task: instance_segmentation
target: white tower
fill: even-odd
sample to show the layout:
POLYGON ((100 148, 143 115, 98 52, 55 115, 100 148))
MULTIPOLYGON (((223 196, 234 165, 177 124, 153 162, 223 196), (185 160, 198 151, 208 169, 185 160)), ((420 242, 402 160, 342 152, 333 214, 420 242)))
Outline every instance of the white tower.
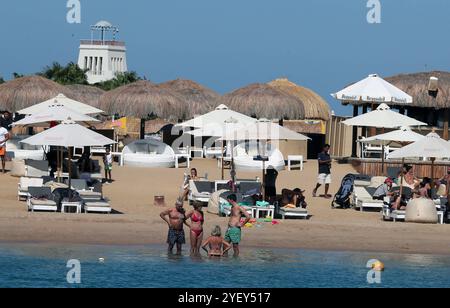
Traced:
POLYGON ((106 21, 101 21, 91 27, 91 40, 81 40, 78 65, 81 69, 87 70, 87 76, 89 84, 93 84, 113 79, 117 73, 122 73, 127 71, 126 51, 125 42, 116 41, 115 39, 119 29, 106 21), (101 38, 97 39, 94 39, 94 32, 99 32, 101 38), (112 39, 108 40, 107 37, 108 32, 112 32, 112 39))

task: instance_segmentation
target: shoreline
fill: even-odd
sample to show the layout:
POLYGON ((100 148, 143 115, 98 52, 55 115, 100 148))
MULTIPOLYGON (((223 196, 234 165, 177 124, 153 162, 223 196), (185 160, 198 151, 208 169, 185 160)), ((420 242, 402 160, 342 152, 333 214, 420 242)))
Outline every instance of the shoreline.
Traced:
MULTIPOLYGON (((0 175, 0 184, 2 199, 0 207, 0 243, 18 244, 23 243, 74 245, 130 246, 143 245, 165 245, 167 234, 167 225, 159 218, 159 213, 166 208, 153 206, 153 198, 156 194, 165 196, 166 206, 171 206, 177 198, 185 169, 141 169, 115 166, 113 170, 114 184, 104 186, 104 195, 111 199, 112 208, 120 214, 94 214, 28 213, 24 202, 16 201, 18 178, 0 175)), ((303 173, 298 170, 281 172, 277 182, 277 189, 298 187, 306 190, 305 196, 308 203, 308 210, 311 216, 309 220, 290 219, 280 220, 278 225, 264 224, 260 227, 247 228, 243 229, 242 249, 262 248, 283 249, 298 249, 322 251, 344 251, 378 253, 416 254, 433 255, 450 255, 450 225, 427 225, 387 222, 383 221, 379 212, 360 212, 353 209, 345 210, 331 209, 329 199, 313 198, 310 193, 314 187, 317 169, 316 161, 307 161, 303 173)), ((203 172, 208 172, 211 179, 220 178, 220 173, 215 160, 193 159, 192 166, 203 172)), ((338 190, 341 178, 348 173, 354 172, 349 165, 342 165, 335 163, 333 167, 333 181, 330 192, 334 193, 338 190)), ((227 219, 205 212, 205 236, 216 224, 226 229, 227 219)), ((261 174, 239 172, 241 178, 253 178, 261 174)), ((187 234, 185 250, 189 247, 189 235, 187 234)), ((190 210, 186 203, 185 208, 190 210)))

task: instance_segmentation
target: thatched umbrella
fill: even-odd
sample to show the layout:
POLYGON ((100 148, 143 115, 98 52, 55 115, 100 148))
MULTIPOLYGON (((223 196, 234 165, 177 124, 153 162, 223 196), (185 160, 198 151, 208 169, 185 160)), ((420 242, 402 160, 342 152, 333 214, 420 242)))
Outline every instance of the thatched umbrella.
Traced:
POLYGON ((122 116, 141 118, 141 139, 145 134, 145 120, 151 117, 156 117, 168 120, 177 121, 186 118, 187 108, 185 108, 182 100, 177 94, 172 91, 154 84, 145 80, 142 80, 123 86, 107 92, 100 98, 99 108, 111 115, 118 114, 122 116))
POLYGON ((385 79, 413 97, 413 103, 409 106, 415 107, 441 109, 445 109, 450 108, 450 72, 435 71, 431 72, 425 72, 409 74, 402 74, 387 78, 385 79), (430 77, 435 77, 439 78, 438 88, 439 88, 438 94, 435 99, 428 91, 428 88, 430 77))
POLYGON ((112 115, 117 114, 122 116, 135 117, 143 119, 152 116, 170 120, 184 119, 186 110, 183 110, 183 103, 181 99, 176 93, 145 80, 141 80, 136 82, 123 86, 107 92, 100 98, 99 104, 99 108, 112 115))
POLYGON ((328 121, 330 118, 330 108, 327 102, 320 96, 313 91, 307 88, 298 85, 292 82, 287 79, 277 79, 267 84, 278 89, 288 94, 296 97, 303 103, 305 111, 305 119, 311 119, 328 121))
POLYGON ((305 119, 305 108, 302 102, 295 97, 273 87, 267 84, 252 84, 250 85, 223 96, 222 102, 233 110, 240 112, 253 117, 272 119, 298 119, 302 120, 305 119))
POLYGON ((210 111, 217 107, 220 103, 220 95, 214 91, 199 84, 195 82, 190 80, 181 79, 177 79, 172 81, 168 81, 160 84, 159 86, 173 91, 177 93, 184 101, 187 105, 187 117, 192 118, 197 115, 200 115, 210 111))
POLYGON ((103 90, 97 87, 86 85, 80 85, 74 84, 72 85, 67 85, 66 88, 68 88, 71 93, 67 96, 70 98, 86 104, 90 105, 94 107, 98 107, 100 98, 106 91, 103 90))
POLYGON ((61 85, 43 77, 37 76, 28 76, 26 77, 18 78, 0 85, 0 110, 7 110, 12 112, 32 106, 55 97, 61 93, 67 95, 71 94, 70 90, 61 85))

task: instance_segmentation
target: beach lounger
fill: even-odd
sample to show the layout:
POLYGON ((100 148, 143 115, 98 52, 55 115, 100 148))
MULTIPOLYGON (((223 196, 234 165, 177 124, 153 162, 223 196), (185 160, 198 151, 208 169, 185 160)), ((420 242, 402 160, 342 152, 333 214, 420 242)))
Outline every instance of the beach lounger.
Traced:
POLYGON ((35 178, 21 177, 18 186, 18 201, 25 199, 25 201, 28 197, 29 193, 29 187, 42 187, 45 181, 41 178, 35 178))
POLYGON ((76 191, 79 195, 82 200, 87 201, 92 201, 101 200, 102 198, 102 193, 100 192, 96 192, 93 187, 88 187, 87 182, 86 180, 75 179, 71 181, 71 183, 72 189, 76 191))
POLYGON ((369 192, 367 187, 354 187, 354 202, 355 208, 359 208, 361 212, 366 208, 370 208, 383 209, 384 202, 381 200, 374 200, 372 194, 369 192))
POLYGON ((277 207, 278 209, 278 215, 280 215, 283 220, 287 218, 285 217, 295 217, 307 219, 309 216, 307 209, 299 208, 289 208, 277 207))
POLYGON ((29 194, 27 200, 28 210, 32 212, 37 211, 50 211, 57 212, 57 203, 53 200, 53 196, 50 187, 28 187, 29 194))
POLYGON ((390 205, 384 204, 382 214, 383 212, 383 220, 391 220, 395 222, 400 220, 403 221, 405 220, 406 212, 405 210, 394 210, 393 212, 389 206, 390 205))
POLYGON ((214 182, 204 181, 191 181, 193 180, 189 181, 189 189, 190 191, 189 196, 189 200, 193 202, 197 202, 208 203, 212 193, 214 192, 215 184, 214 182))
POLYGON ((84 212, 87 213, 105 213, 110 214, 112 211, 109 201, 105 199, 100 199, 102 200, 92 201, 85 201, 84 204, 84 212))
POLYGON ((239 191, 244 197, 246 196, 250 196, 255 195, 261 193, 261 188, 262 186, 260 182, 254 181, 242 181, 238 183, 239 191))
POLYGON ((355 179, 354 181, 354 185, 356 186, 360 186, 365 187, 370 186, 371 182, 371 177, 367 175, 358 174, 354 174, 355 179))
POLYGON ((36 160, 31 160, 27 159, 26 161, 25 159, 25 175, 26 177, 35 178, 40 178, 43 176, 49 176, 50 174, 50 169, 48 163, 48 161, 40 160, 42 161, 36 160))

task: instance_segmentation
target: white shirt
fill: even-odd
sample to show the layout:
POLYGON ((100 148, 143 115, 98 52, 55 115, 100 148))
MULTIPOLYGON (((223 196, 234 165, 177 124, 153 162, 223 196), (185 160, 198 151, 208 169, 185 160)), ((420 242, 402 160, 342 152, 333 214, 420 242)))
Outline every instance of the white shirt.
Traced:
POLYGON ((6 136, 7 135, 9 134, 8 130, 2 127, 0 127, 0 147, 5 147, 6 145, 6 140, 5 142, 6 136))
POLYGON ((107 154, 105 158, 105 163, 110 164, 110 166, 113 162, 113 157, 111 153, 109 154, 107 154))

